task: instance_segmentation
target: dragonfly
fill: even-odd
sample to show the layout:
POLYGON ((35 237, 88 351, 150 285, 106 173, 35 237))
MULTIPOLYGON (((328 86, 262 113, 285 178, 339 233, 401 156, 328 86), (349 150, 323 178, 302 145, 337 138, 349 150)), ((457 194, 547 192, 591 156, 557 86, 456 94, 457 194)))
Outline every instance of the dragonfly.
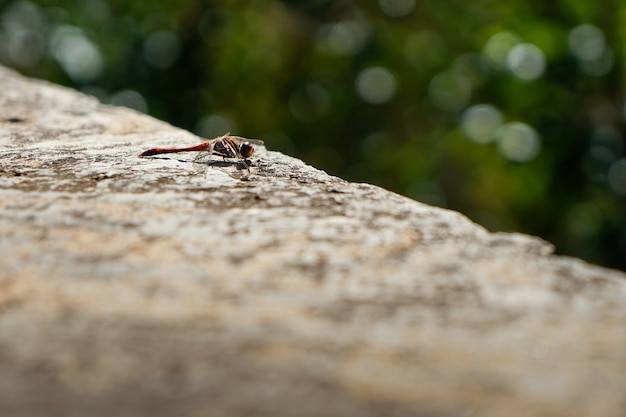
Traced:
POLYGON ((188 152, 203 152, 196 157, 196 162, 201 162, 204 160, 210 160, 211 156, 215 155, 231 159, 242 159, 250 172, 250 161, 247 159, 253 154, 255 150, 252 144, 254 142, 259 145, 263 145, 264 142, 259 140, 251 140, 237 136, 232 136, 228 133, 224 135, 201 143, 196 145, 185 147, 152 148, 142 152, 137 156, 143 157, 169 153, 188 152))

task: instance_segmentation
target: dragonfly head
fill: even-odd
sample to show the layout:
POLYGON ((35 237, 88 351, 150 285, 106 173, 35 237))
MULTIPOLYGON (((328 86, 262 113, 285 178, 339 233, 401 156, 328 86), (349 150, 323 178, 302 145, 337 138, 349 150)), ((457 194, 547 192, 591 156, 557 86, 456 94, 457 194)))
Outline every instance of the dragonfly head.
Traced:
POLYGON ((251 156, 254 152, 254 149, 250 142, 246 141, 240 145, 239 149, 239 153, 240 153, 242 157, 247 158, 251 156))

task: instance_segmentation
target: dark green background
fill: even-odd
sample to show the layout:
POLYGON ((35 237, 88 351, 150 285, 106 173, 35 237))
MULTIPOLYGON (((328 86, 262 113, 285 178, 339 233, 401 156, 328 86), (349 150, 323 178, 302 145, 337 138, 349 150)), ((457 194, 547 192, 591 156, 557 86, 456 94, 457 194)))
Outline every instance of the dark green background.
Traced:
POLYGON ((48 79, 95 95, 103 102, 130 106, 210 138, 226 132, 265 140, 269 149, 280 150, 346 179, 374 183, 424 202, 458 210, 492 230, 517 231, 538 235, 556 244, 559 253, 578 256, 603 265, 626 269, 626 161, 624 152, 626 3, 619 1, 556 0, 462 1, 385 0, 373 1, 261 1, 45 0, 29 2, 0 2, 0 62, 28 75, 48 79), (502 124, 488 144, 471 140, 463 123, 481 103, 500 113, 502 124), (536 132, 540 147, 522 158, 528 138, 512 142, 513 157, 505 148, 507 123, 523 123, 521 133, 536 132), (516 62, 512 49, 532 51, 516 62))

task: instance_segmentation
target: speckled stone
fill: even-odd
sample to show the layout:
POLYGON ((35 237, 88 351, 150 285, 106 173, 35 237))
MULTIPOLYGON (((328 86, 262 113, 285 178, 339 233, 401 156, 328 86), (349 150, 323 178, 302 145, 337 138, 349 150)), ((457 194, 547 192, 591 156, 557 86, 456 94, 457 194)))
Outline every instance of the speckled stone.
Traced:
POLYGON ((209 166, 197 164, 192 153, 138 158, 137 153, 155 146, 191 145, 203 139, 131 110, 102 105, 88 96, 0 68, 0 416, 336 416, 626 416, 626 275, 555 254, 551 245, 537 238, 518 234, 490 233, 457 212, 431 207, 368 184, 355 184, 330 176, 291 157, 258 146, 249 172, 236 163, 217 159, 209 166))

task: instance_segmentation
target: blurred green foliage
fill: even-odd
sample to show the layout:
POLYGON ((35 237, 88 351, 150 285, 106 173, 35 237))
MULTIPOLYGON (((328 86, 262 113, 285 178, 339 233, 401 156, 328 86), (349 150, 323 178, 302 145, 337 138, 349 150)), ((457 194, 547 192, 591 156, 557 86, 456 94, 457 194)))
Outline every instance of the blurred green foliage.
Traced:
POLYGON ((539 235, 557 245, 557 251, 626 270, 626 216, 625 99, 626 3, 617 1, 556 0, 552 2, 533 0, 451 0, 443 2, 408 0, 349 1, 307 0, 284 2, 273 0, 241 1, 159 0, 40 0, 0 2, 0 62, 26 74, 65 84, 97 96, 103 102, 136 108, 209 138, 226 132, 265 140, 269 148, 297 156, 312 164, 347 179, 374 183, 425 202, 459 210, 492 230, 519 231, 539 235))

